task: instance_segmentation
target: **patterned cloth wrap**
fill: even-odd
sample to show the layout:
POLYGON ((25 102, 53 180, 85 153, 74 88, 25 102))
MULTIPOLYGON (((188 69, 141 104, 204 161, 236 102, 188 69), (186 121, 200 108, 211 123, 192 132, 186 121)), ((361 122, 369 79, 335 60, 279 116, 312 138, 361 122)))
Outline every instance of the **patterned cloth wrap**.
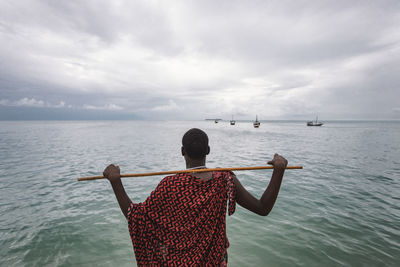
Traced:
POLYGON ((204 181, 188 173, 183 173, 166 177, 161 181, 145 202, 137 204, 131 203, 127 217, 129 229, 138 266, 226 266, 227 260, 227 250, 229 243, 226 234, 226 217, 227 201, 229 201, 228 211, 230 216, 235 212, 236 192, 232 172, 218 172, 213 172, 212 180, 204 181))

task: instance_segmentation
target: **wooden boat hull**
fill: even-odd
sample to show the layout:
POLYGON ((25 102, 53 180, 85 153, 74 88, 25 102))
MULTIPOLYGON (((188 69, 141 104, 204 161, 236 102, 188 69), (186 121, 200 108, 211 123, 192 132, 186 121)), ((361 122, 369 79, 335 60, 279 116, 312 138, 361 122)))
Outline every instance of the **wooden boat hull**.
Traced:
POLYGON ((307 121, 307 126, 321 126, 324 124, 322 123, 308 122, 307 121))

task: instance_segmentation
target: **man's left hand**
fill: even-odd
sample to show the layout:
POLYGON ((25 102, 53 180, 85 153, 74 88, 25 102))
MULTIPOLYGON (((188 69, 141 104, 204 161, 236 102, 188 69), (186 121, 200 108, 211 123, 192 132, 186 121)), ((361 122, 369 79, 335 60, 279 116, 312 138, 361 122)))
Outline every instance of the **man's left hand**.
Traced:
POLYGON ((103 176, 109 180, 111 182, 113 182, 120 179, 120 169, 118 165, 110 164, 111 165, 107 166, 103 172, 103 176))

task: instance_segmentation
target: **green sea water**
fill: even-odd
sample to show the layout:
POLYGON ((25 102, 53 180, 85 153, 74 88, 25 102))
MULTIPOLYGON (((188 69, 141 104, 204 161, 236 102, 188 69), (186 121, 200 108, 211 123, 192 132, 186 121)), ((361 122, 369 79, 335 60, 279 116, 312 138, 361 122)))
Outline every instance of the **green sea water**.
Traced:
MULTIPOLYGON (((229 266, 400 266, 400 122, 327 122, 321 127, 307 127, 304 122, 269 121, 261 123, 260 129, 253 129, 251 122, 240 122, 230 127, 229 122, 191 121, 32 121, 18 122, 0 121, 0 266, 135 266, 135 260, 126 222, 119 208, 109 183, 104 180, 77 183, 77 177, 99 175, 109 163, 118 163, 123 173, 158 171, 185 168, 184 161, 180 154, 181 138, 185 131, 193 127, 202 128, 209 135, 211 151, 207 161, 208 167, 252 166, 265 164, 276 152, 287 158, 290 165, 304 165, 304 170, 288 170, 285 174, 279 197, 273 210, 268 217, 258 216, 238 206, 235 214, 227 218, 227 233, 230 241, 229 266)), ((122 180, 133 202, 143 202, 162 178, 158 177, 129 178, 122 180)), ((236 173, 243 185, 259 198, 268 184, 272 171, 245 171, 236 173)))

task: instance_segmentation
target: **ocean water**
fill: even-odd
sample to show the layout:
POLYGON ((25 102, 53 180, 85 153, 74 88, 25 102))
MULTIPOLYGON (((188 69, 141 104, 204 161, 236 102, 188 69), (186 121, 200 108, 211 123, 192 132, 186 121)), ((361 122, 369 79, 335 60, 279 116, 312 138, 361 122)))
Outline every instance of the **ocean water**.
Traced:
MULTIPOLYGON (((181 137, 188 128, 199 127, 209 134, 211 150, 207 163, 208 167, 252 166, 265 164, 276 152, 287 158, 290 165, 304 165, 304 170, 286 170, 279 197, 273 210, 267 218, 256 215, 238 206, 235 214, 227 219, 227 232, 231 245, 228 251, 230 266, 400 266, 400 122, 327 122, 323 127, 306 127, 304 122, 262 122, 260 129, 254 129, 250 122, 240 122, 230 127, 229 122, 189 121, 178 122, 136 121, 40 121, 18 122, 0 121, 0 266, 135 266, 135 259, 126 223, 108 182, 104 180, 77 182, 77 177, 99 175, 109 163, 118 163, 123 173, 158 171, 184 168, 185 164, 180 152, 181 137)), ((133 202, 143 202, 163 177, 125 178, 123 182, 133 202)), ((237 171, 237 176, 245 187, 259 198, 268 184, 272 171, 237 171)))

